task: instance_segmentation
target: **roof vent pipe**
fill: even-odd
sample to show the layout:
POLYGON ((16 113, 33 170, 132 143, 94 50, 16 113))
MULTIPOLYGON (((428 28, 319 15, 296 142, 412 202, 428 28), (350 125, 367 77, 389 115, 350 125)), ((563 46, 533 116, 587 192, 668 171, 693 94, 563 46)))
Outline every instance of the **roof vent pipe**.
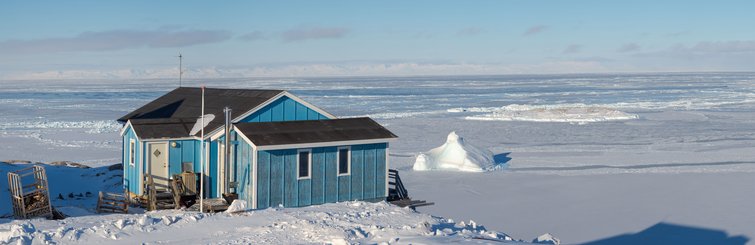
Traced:
POLYGON ((222 185, 225 187, 223 191, 225 193, 229 193, 229 184, 231 176, 229 175, 230 163, 230 155, 231 147, 230 143, 231 117, 232 110, 228 107, 225 107, 223 111, 225 116, 225 126, 224 130, 225 135, 224 146, 224 157, 223 168, 225 179, 221 180, 226 184, 222 185))

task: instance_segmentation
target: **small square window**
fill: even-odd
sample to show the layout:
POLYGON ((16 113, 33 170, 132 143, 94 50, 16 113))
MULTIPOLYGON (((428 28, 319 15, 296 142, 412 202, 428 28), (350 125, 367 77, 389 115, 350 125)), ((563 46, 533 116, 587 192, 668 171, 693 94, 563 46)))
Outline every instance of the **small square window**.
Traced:
POLYGON ((308 151, 299 151, 298 158, 298 178, 301 179, 306 178, 310 178, 311 168, 311 152, 307 150, 308 151))
POLYGON ((134 139, 130 139, 129 150, 129 163, 132 167, 133 166, 135 165, 135 152, 136 148, 134 139))
POLYGON ((343 148, 339 148, 338 151, 338 175, 349 175, 350 173, 350 150, 347 146, 343 148))

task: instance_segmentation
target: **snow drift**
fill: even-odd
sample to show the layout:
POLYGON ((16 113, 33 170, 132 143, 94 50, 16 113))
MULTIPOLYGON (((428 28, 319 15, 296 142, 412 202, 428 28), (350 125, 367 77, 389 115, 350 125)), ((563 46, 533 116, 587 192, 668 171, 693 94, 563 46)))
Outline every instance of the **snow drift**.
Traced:
POLYGON ((495 169, 496 165, 493 157, 493 153, 485 149, 474 146, 465 142, 463 138, 459 136, 453 131, 448 135, 446 143, 441 146, 433 149, 426 153, 420 153, 417 158, 413 167, 414 171, 439 170, 449 170, 473 172, 481 172, 495 169))

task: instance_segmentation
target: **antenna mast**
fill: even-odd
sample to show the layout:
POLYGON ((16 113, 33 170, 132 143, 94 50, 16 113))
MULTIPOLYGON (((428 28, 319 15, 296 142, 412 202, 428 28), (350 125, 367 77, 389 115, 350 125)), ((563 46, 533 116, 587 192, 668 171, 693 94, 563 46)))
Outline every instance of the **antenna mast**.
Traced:
POLYGON ((182 55, 180 52, 178 57, 179 59, 179 87, 182 87, 182 76, 183 72, 182 65, 182 55))

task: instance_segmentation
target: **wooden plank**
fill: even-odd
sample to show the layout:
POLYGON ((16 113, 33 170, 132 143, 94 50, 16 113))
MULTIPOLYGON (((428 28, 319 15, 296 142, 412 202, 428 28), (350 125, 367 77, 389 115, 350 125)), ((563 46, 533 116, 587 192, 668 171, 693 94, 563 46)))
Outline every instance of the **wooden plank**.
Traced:
POLYGON ((272 107, 271 108, 272 114, 272 118, 270 119, 274 122, 284 121, 284 115, 283 100, 279 99, 272 103, 271 102, 272 107))
POLYGON ((375 188, 375 197, 386 197, 387 195, 386 190, 386 174, 387 170, 386 169, 387 165, 386 158, 386 152, 385 150, 386 144, 378 144, 376 151, 376 159, 375 188))
MULTIPOLYGON (((310 184, 310 202, 305 205, 316 204, 320 204, 324 203, 325 195, 325 182, 326 174, 325 170, 326 166, 325 161, 325 153, 324 148, 315 148, 312 152, 312 178, 310 184)), ((300 200, 302 200, 302 196, 301 196, 303 192, 300 188, 300 200)))
POLYGON ((305 120, 309 119, 307 117, 309 109, 305 106, 299 103, 296 103, 296 120, 305 120))
POLYGON ((281 155, 280 151, 270 151, 270 166, 271 170, 270 183, 270 205, 273 207, 283 204, 284 190, 284 159, 281 155))
POLYGON ((366 145, 363 151, 364 153, 364 164, 363 199, 371 199, 375 197, 376 161, 375 145, 366 145))
POLYGON ((329 147, 324 149, 325 163, 325 179, 324 202, 331 203, 339 201, 339 179, 337 175, 337 161, 336 163, 337 155, 337 148, 333 147, 329 147))
POLYGON ((292 121, 296 120, 296 102, 286 97, 283 97, 284 118, 282 119, 285 121, 292 121))
POLYGON ((266 208, 270 206, 270 154, 265 151, 258 152, 257 167, 257 208, 262 209, 266 208))
POLYGON ((282 150, 281 152, 284 163, 284 207, 294 207, 298 206, 298 168, 297 163, 298 155, 296 150, 282 150))
POLYGON ((364 189, 363 190, 364 178, 364 145, 355 145, 351 147, 351 195, 350 200, 359 200, 363 199, 364 189))

